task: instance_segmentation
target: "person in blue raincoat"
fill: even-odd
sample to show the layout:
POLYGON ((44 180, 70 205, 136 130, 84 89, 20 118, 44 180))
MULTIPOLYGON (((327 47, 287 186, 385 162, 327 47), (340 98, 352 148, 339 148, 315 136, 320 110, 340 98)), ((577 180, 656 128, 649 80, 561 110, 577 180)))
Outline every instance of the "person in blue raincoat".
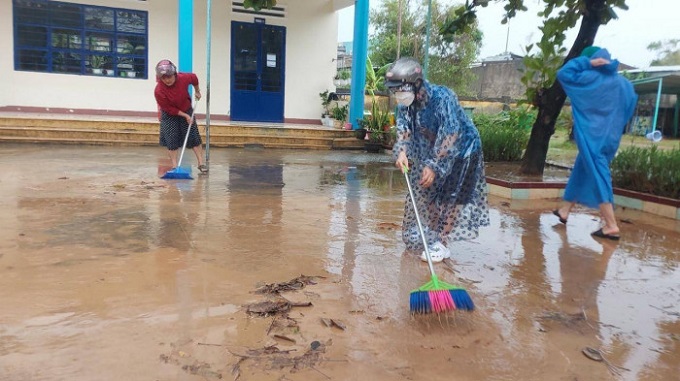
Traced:
MULTIPOLYGON (((417 60, 408 57, 396 60, 385 75, 385 84, 395 96, 397 103, 397 141, 394 146, 395 164, 399 169, 407 167, 414 192, 414 196, 422 221, 428 247, 433 262, 439 262, 450 256, 452 245, 455 241, 477 238, 479 227, 489 225, 489 218, 482 146, 478 131, 459 103, 456 94, 450 89, 430 83, 423 78, 422 69, 417 60)), ((407 197, 401 236, 409 250, 424 250, 418 227, 412 203, 407 197)), ((424 251, 420 259, 427 261, 424 251)))
POLYGON ((625 126, 633 115, 637 101, 637 96, 631 83, 617 72, 619 62, 611 58, 608 50, 593 46, 585 48, 580 56, 569 61, 558 71, 557 77, 571 101, 574 124, 574 134, 578 150, 578 154, 564 193, 565 204, 552 212, 566 225, 569 214, 576 203, 599 210, 602 220, 602 227, 591 235, 614 240, 619 240, 620 234, 613 207, 613 191, 610 166, 618 148, 625 126))

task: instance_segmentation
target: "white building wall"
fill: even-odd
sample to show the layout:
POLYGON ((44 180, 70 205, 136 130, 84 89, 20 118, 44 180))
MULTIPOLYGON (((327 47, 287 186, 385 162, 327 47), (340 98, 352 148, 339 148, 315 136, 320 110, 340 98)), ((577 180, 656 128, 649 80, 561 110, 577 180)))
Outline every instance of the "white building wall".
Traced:
MULTIPOLYGON (((0 75, 8 85, 8 91, 0 92, 0 107, 61 108, 81 110, 156 112, 153 90, 156 85, 152 67, 161 59, 168 58, 177 63, 178 13, 178 0, 151 0, 143 2, 124 0, 77 0, 73 3, 142 10, 148 11, 149 35, 148 58, 149 76, 147 80, 63 74, 14 71, 12 1, 0 1, 0 48, 8 54, 0 54, 0 75)), ((286 18, 265 17, 266 23, 286 27, 285 118, 289 120, 303 119, 318 120, 322 111, 319 93, 333 88, 332 79, 335 73, 338 18, 332 1, 287 0, 278 3, 286 8, 286 18)), ((217 116, 230 115, 230 64, 231 20, 252 22, 256 16, 234 13, 231 9, 231 0, 213 0, 212 5, 211 84, 211 114, 217 116)), ((194 53, 193 70, 198 76, 205 96, 207 72, 206 0, 194 0, 194 53)), ((198 108, 199 113, 205 112, 205 101, 198 108)))
MULTIPOLYGON (((22 71, 14 71, 13 58, 13 32, 12 1, 1 1, 0 14, 1 26, 0 45, 7 54, 2 54, 0 61, 0 75, 8 81, 10 91, 0 93, 0 106, 13 106, 51 108, 139 111, 155 111, 156 107, 153 95, 154 77, 146 80, 48 73, 41 73, 22 71)), ((158 19, 149 8, 163 2, 158 1, 138 2, 119 0, 98 1, 94 0, 79 0, 78 3, 149 11, 149 21, 150 61, 153 53, 168 44, 154 40, 155 31, 152 22, 158 19)), ((176 17, 173 22, 167 24, 176 31, 171 36, 177 41, 176 17)))
POLYGON ((319 94, 327 89, 334 92, 333 78, 336 73, 337 41, 338 19, 331 1, 290 0, 289 21, 287 27, 287 56, 285 114, 295 117, 317 119, 321 118, 322 108, 319 94))

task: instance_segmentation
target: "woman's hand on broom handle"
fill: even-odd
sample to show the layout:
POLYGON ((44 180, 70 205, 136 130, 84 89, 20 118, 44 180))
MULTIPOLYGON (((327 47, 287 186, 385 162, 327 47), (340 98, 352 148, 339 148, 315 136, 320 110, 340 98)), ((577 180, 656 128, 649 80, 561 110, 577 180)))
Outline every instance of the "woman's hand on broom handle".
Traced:
POLYGON ((404 173, 408 171, 409 167, 408 163, 408 159, 405 152, 401 151, 399 154, 397 159, 395 163, 396 167, 400 169, 404 173))
POLYGON ((434 182, 436 175, 434 171, 429 167, 425 167, 423 170, 419 184, 425 188, 427 188, 431 186, 434 182))

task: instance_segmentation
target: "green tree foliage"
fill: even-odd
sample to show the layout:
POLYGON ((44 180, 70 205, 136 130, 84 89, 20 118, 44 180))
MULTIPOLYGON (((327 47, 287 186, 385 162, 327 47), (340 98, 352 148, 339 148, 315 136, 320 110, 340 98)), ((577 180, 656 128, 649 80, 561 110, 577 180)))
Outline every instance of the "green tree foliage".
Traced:
POLYGON ((243 3, 243 7, 246 8, 250 8, 255 10, 258 11, 264 8, 265 9, 271 9, 275 6, 277 5, 277 0, 244 0, 243 3))
MULTIPOLYGON (((579 55, 586 46, 592 45, 600 26, 617 17, 614 8, 627 10, 626 0, 540 0, 543 5, 542 10, 537 14, 543 19, 539 29, 542 33, 540 42, 526 46, 527 56, 524 61, 526 67, 522 81, 526 86, 526 102, 536 107, 538 111, 525 152, 522 165, 522 172, 526 174, 538 175, 543 173, 550 140, 555 131, 555 124, 567 96, 556 78, 556 72, 564 63, 579 55), (580 21, 579 32, 569 49, 565 48, 566 31, 576 26, 580 21)), ((491 1, 503 3, 506 13, 500 23, 505 23, 519 12, 526 11, 525 0, 468 0, 463 11, 445 25, 443 31, 454 35, 465 31, 470 23, 476 21, 476 13, 479 7, 487 7, 491 1)))
POLYGON ((680 65, 680 39, 671 39, 669 40, 653 42, 647 46, 648 51, 657 52, 657 58, 651 62, 650 66, 665 66, 680 65))
MULTIPOLYGON (((445 21, 452 18, 459 6, 447 7, 442 5, 440 1, 432 0, 432 32, 430 38, 430 51, 428 71, 428 81, 454 88, 460 95, 470 94, 470 85, 474 77, 470 69, 470 65, 476 58, 481 47, 482 35, 475 20, 464 33, 444 35, 440 31, 445 21)), ((377 67, 381 67, 394 61, 397 56, 397 29, 399 14, 399 0, 384 0, 379 9, 371 10, 370 21, 374 31, 370 37, 370 56, 372 61, 377 67)), ((420 62, 424 61, 425 54, 424 50, 427 24, 427 4, 419 1, 402 0, 402 9, 400 57, 409 56, 417 58, 420 62)))

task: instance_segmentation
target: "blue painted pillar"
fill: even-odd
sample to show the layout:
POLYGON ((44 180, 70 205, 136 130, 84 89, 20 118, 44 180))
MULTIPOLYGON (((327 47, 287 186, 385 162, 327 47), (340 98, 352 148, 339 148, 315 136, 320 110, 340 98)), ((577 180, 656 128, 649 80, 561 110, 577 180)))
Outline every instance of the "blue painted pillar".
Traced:
POLYGON ((178 0, 178 70, 182 72, 193 72, 193 67, 192 63, 193 59, 193 0, 178 0))
POLYGON ((368 42, 369 8, 369 0, 355 0, 354 25, 353 50, 352 73, 351 86, 350 115, 349 120, 352 124, 354 130, 359 128, 358 120, 363 119, 366 69, 367 52, 368 42))

